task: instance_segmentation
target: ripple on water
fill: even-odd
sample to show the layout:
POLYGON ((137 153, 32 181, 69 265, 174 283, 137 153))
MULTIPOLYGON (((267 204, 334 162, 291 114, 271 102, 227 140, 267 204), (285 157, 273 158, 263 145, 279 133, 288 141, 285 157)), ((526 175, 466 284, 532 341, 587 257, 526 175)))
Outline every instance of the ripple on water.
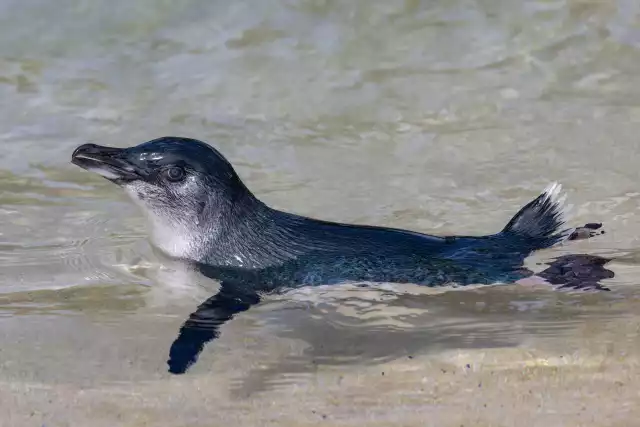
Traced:
MULTIPOLYGON (((86 284, 111 284, 131 281, 131 277, 127 277, 114 267, 114 258, 125 256, 139 236, 126 231, 125 227, 110 210, 102 211, 91 205, 91 200, 77 198, 77 194, 92 194, 94 189, 72 184, 46 185, 35 179, 4 182, 1 188, 3 197, 2 215, 3 221, 0 231, 0 269, 4 278, 1 293, 43 289, 57 289, 86 284)), ((121 203, 114 201, 115 209, 121 208, 121 203)))

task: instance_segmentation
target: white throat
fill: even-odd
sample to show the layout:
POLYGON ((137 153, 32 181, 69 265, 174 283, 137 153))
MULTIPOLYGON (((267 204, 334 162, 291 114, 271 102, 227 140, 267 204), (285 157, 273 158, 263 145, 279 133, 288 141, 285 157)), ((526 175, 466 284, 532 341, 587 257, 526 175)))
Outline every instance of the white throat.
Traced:
POLYGON ((147 216, 149 220, 150 230, 150 239, 152 244, 168 255, 173 257, 199 260, 200 256, 198 232, 195 225, 192 227, 185 223, 179 222, 168 222, 148 211, 147 216))
POLYGON ((167 255, 172 257, 190 259, 200 262, 202 255, 202 250, 204 243, 203 239, 208 234, 194 221, 189 221, 188 217, 182 218, 171 218, 171 214, 156 211, 145 204, 138 196, 135 188, 125 188, 128 194, 144 213, 147 218, 150 238, 151 243, 167 255))

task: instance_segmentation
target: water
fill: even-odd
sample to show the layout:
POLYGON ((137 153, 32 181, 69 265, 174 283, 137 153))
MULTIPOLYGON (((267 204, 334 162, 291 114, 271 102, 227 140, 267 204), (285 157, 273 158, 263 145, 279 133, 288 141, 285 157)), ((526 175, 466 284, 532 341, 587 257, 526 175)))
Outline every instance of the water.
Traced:
POLYGON ((234 2, 141 0, 108 2, 3 0, 0 4, 0 348, 0 402, 3 426, 53 426, 368 425, 469 425, 628 426, 637 420, 640 312, 637 130, 640 120, 640 4, 633 1, 421 1, 239 0, 234 2), (611 266, 617 276, 606 283, 613 292, 583 295, 517 286, 438 291, 399 286, 304 290, 269 301, 233 320, 184 377, 166 374, 167 351, 185 317, 209 295, 208 286, 160 261, 148 245, 142 216, 117 187, 68 163, 72 150, 83 142, 127 147, 163 135, 191 136, 212 143, 228 157, 256 195, 277 208, 331 220, 386 225, 435 233, 483 234, 499 230, 517 209, 555 179, 562 183, 573 205, 571 223, 605 222, 606 235, 533 255, 530 266, 563 253, 589 253, 620 257, 611 266))

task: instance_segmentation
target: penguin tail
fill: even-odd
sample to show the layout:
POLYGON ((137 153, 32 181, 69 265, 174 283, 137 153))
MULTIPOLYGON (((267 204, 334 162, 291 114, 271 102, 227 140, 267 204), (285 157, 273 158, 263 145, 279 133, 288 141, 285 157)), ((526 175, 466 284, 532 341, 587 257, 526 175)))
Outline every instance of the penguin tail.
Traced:
POLYGON ((501 234, 525 239, 538 249, 547 248, 566 240, 575 240, 587 238, 604 233, 595 231, 602 227, 602 223, 589 223, 582 227, 572 228, 565 227, 567 210, 565 206, 566 195, 562 194, 561 184, 554 182, 545 189, 538 197, 522 207, 502 230, 501 234))

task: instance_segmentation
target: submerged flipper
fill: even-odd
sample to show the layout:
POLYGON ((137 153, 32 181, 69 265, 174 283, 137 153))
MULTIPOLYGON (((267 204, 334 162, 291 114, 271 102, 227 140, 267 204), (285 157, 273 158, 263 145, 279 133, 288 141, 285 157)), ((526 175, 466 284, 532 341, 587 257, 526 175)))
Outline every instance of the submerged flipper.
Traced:
POLYGON ((609 291, 610 289, 600 283, 601 280, 615 278, 615 273, 604 266, 611 261, 611 259, 593 255, 579 254, 577 255, 566 255, 556 258, 553 262, 546 264, 550 267, 535 275, 560 289, 589 290, 598 290, 609 291))
POLYGON ((244 287, 233 282, 223 281, 218 293, 201 304, 194 313, 192 313, 182 326, 179 334, 171 346, 168 363, 170 372, 174 374, 183 374, 196 361, 205 344, 219 336, 219 328, 237 314, 247 310, 252 306, 260 302, 260 296, 252 290, 244 287))

